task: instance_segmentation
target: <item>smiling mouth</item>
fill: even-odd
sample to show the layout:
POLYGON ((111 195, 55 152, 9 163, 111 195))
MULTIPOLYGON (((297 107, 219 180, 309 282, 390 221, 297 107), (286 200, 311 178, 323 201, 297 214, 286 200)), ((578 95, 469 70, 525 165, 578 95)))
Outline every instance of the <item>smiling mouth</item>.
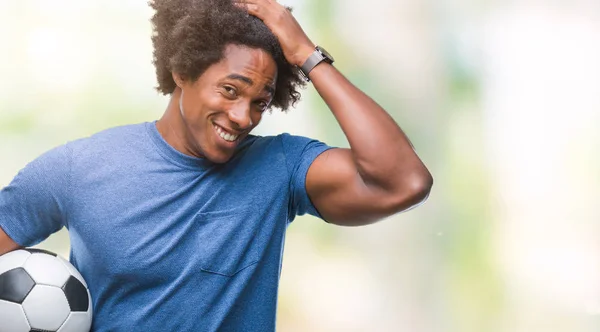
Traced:
POLYGON ((228 132, 226 130, 219 126, 215 124, 214 123, 214 127, 218 135, 224 140, 231 143, 237 141, 238 139, 241 135, 235 135, 228 132))

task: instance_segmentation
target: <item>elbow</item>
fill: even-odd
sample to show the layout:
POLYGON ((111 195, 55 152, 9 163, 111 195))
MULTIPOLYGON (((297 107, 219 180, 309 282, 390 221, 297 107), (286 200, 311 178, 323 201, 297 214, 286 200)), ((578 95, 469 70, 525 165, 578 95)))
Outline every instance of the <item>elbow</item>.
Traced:
POLYGON ((394 213, 397 213, 406 211, 416 207, 424 203, 428 198, 431 192, 433 185, 433 176, 426 170, 422 173, 412 175, 403 181, 403 183, 395 196, 396 198, 394 201, 392 209, 394 213))
POLYGON ((396 185, 394 189, 377 187, 376 194, 369 199, 369 204, 368 212, 362 214, 353 212, 347 214, 339 221, 333 221, 332 217, 328 222, 335 224, 347 226, 361 226, 377 222, 398 213, 404 212, 423 204, 429 196, 433 185, 433 176, 426 170, 422 173, 415 173, 408 177, 404 177, 404 181, 396 185))
POLYGON ((427 171, 422 175, 415 182, 412 187, 412 191, 415 198, 419 203, 426 201, 430 194, 431 190, 433 186, 433 178, 431 174, 427 171))

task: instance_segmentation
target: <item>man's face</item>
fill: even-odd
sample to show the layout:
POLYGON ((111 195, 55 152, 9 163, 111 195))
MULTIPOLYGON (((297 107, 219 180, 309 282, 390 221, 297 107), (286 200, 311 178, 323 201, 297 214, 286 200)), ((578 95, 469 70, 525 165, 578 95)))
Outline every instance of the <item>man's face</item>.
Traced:
POLYGON ((277 65, 271 56, 263 50, 230 44, 226 49, 224 59, 208 68, 195 82, 186 81, 181 85, 183 92, 183 97, 181 101, 182 115, 184 122, 184 139, 188 148, 195 156, 204 157, 216 163, 223 163, 229 160, 232 156, 238 143, 246 137, 254 127, 258 125, 263 113, 271 102, 275 92, 275 84, 277 76, 277 65))

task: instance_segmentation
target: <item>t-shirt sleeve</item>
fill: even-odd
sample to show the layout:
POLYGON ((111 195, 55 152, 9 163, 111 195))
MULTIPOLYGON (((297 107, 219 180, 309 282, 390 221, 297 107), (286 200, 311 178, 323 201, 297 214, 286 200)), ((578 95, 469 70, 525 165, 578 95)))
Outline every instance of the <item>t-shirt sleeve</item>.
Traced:
POLYGON ((329 149, 333 148, 320 141, 300 136, 289 135, 288 133, 280 135, 286 160, 288 172, 290 176, 290 209, 289 213, 290 221, 297 215, 303 215, 307 213, 317 217, 323 219, 311 201, 306 190, 306 176, 309 168, 313 162, 320 154, 329 149))
POLYGON ((66 223, 67 192, 70 180, 70 154, 67 146, 63 145, 46 152, 31 162, 20 171, 9 184, 0 191, 0 226, 11 239, 21 246, 32 246, 42 241, 55 232, 61 229, 66 223))

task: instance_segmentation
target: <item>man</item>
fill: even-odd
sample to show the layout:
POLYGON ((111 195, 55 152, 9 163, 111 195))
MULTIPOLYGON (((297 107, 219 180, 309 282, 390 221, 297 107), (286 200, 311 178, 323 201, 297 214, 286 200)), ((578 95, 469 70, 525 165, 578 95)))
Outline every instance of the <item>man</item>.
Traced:
POLYGON ((71 262, 79 269, 90 287, 95 313, 92 331, 274 331, 276 301, 285 230, 295 216, 310 213, 330 223, 348 226, 364 225, 415 206, 427 199, 433 179, 396 123, 382 108, 349 82, 333 67, 333 58, 311 42, 288 10, 273 0, 155 0, 150 3, 154 10, 154 59, 160 91, 172 97, 162 118, 155 122, 113 128, 51 150, 28 164, 0 194, 0 253, 36 244, 65 225, 71 238, 71 262), (334 148, 307 138, 283 134, 272 137, 258 137, 250 134, 265 110, 274 107, 284 110, 300 98, 296 88, 304 84, 303 75, 307 76, 335 116, 348 139, 351 149, 334 148))

